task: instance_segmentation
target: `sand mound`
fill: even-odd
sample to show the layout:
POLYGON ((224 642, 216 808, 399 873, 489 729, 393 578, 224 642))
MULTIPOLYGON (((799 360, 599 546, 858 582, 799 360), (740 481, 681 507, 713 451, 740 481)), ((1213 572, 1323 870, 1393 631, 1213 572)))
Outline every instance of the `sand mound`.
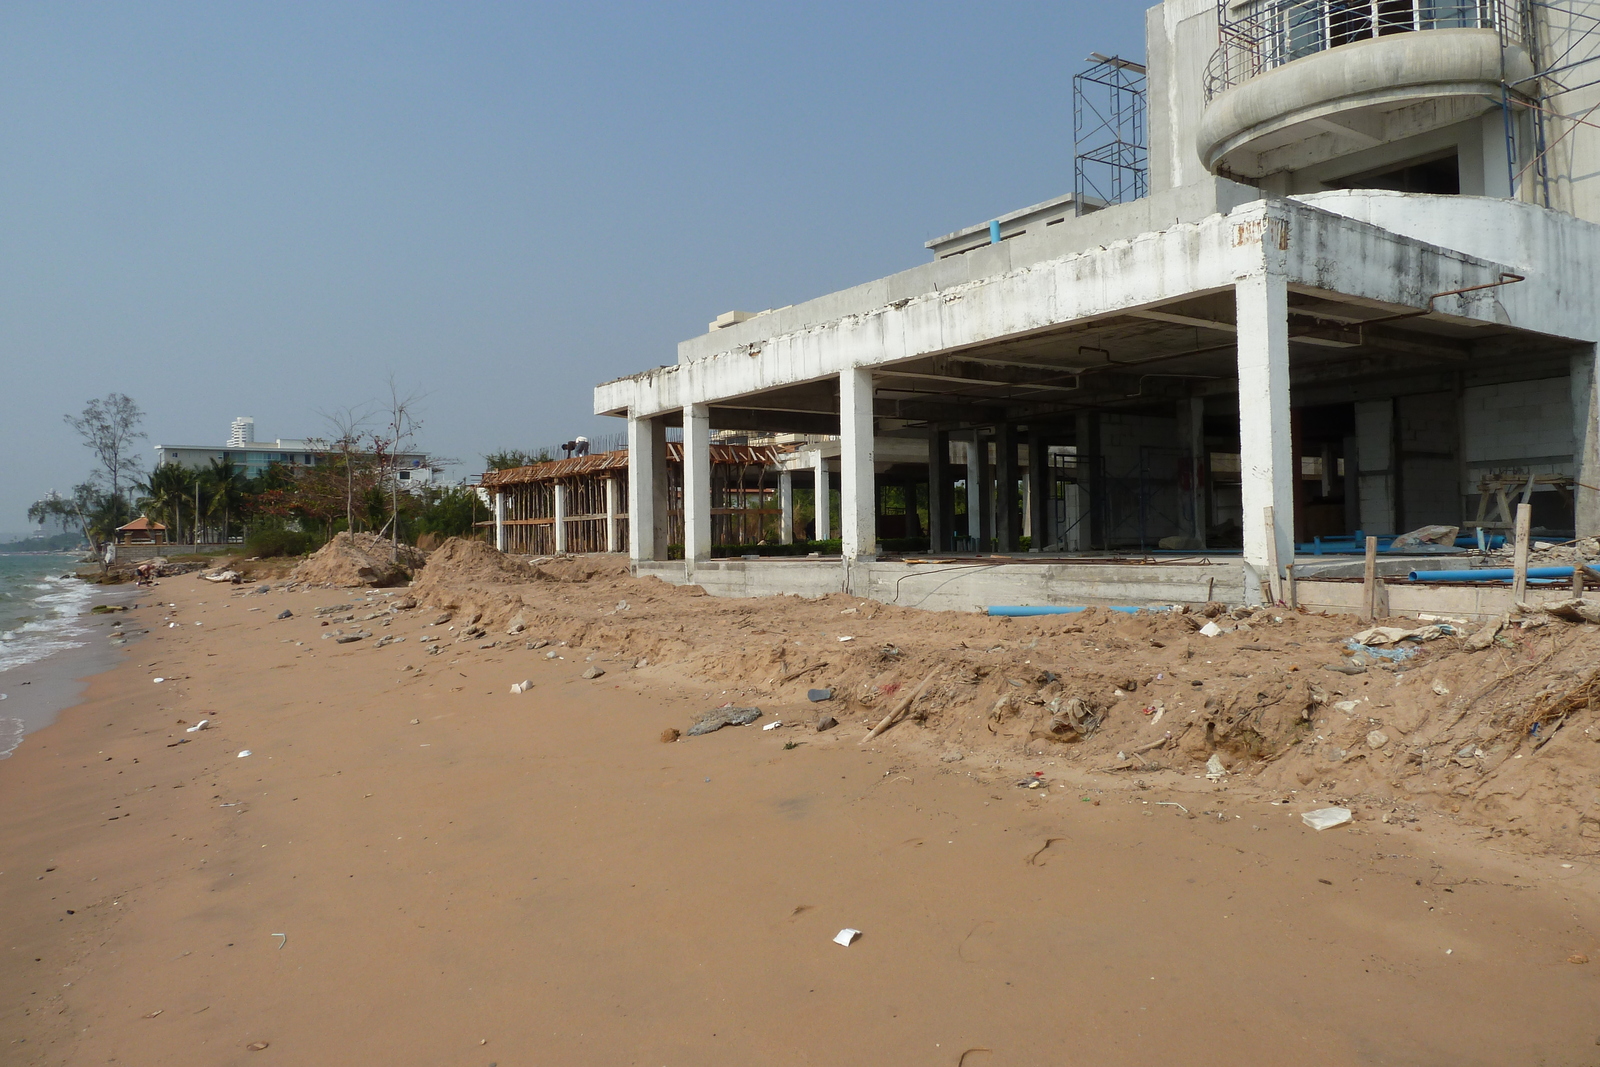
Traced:
POLYGON ((420 577, 422 581, 431 584, 493 583, 498 584, 519 584, 540 580, 543 576, 535 569, 481 541, 451 537, 432 553, 420 577))
POLYGON ((375 535, 341 532, 321 549, 294 569, 290 579, 309 585, 348 587, 379 587, 399 584, 408 580, 412 572, 421 567, 425 559, 422 553, 407 545, 399 545, 397 554, 394 543, 375 535))
POLYGON ((544 578, 561 582, 584 583, 599 578, 627 578, 630 572, 628 556, 623 555, 586 555, 558 558, 536 565, 544 578))

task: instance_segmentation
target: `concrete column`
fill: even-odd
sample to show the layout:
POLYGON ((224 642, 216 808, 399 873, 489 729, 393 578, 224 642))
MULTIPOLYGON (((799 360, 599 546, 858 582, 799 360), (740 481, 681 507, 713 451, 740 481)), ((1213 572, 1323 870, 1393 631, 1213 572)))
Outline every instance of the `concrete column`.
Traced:
POLYGON ((928 533, 931 553, 948 549, 949 526, 946 514, 950 494, 949 475, 949 447, 946 434, 934 423, 930 423, 927 430, 928 438, 928 533))
POLYGON ((1375 400, 1357 401, 1354 406, 1356 429, 1356 462, 1360 528, 1368 534, 1381 535, 1401 532, 1396 529, 1395 454, 1395 405, 1392 397, 1375 400))
POLYGON ((778 473, 781 514, 780 543, 786 545, 792 544, 794 540, 794 520, 793 477, 792 472, 785 470, 778 473))
POLYGON ((1281 576, 1270 573, 1265 508, 1272 507, 1279 565, 1293 561, 1294 489, 1290 424, 1289 355, 1287 324, 1287 286, 1284 274, 1265 272, 1236 280, 1237 359, 1239 392, 1242 499, 1247 600, 1254 603, 1262 595, 1255 586, 1258 579, 1269 579, 1276 590, 1281 576))
POLYGON ((1588 350, 1573 356, 1571 378, 1575 448, 1574 471, 1576 481, 1575 494, 1576 532, 1579 537, 1600 537, 1600 346, 1591 346, 1588 350))
POLYGON ((967 529, 963 532, 977 544, 981 544, 983 530, 982 517, 983 510, 982 502, 985 464, 978 453, 983 441, 977 430, 972 430, 966 436, 966 480, 967 529))
POLYGON ((506 549, 505 521, 506 501, 506 495, 503 489, 494 493, 495 544, 497 549, 503 553, 506 549))
POLYGON ((990 456, 989 439, 976 431, 974 437, 978 478, 978 552, 989 552, 989 542, 993 540, 995 532, 994 519, 994 466, 990 456))
POLYGON ((996 427, 995 443, 996 451, 996 463, 993 529, 999 552, 1016 552, 1019 520, 1017 447, 1015 431, 1011 425, 1003 423, 996 427))
POLYGON ((554 551, 558 554, 565 554, 568 549, 568 543, 566 517, 567 513, 567 499, 566 488, 562 482, 553 482, 553 513, 554 551))
POLYGON ((634 562, 667 559, 666 524, 668 515, 665 425, 660 418, 638 418, 630 416, 628 420, 629 450, 629 495, 630 555, 634 562))
POLYGON ((841 479, 841 534, 843 542, 843 556, 846 561, 876 557, 876 508, 872 371, 855 367, 840 373, 841 479))
POLYGON ((1101 421, 1098 413, 1088 412, 1076 416, 1074 434, 1078 475, 1078 484, 1068 503, 1065 527, 1061 532, 1064 547, 1072 546, 1073 550, 1105 549, 1107 544, 1106 518, 1108 511, 1103 500, 1106 491, 1100 439, 1101 421))
POLYGON ((606 552, 615 554, 620 548, 620 491, 617 478, 613 475, 605 478, 606 518, 606 552))
POLYGON ((1204 548, 1206 544, 1207 514, 1204 477, 1207 466, 1204 439, 1204 397, 1192 397, 1178 402, 1177 416, 1181 443, 1187 454, 1184 468, 1190 484, 1187 496, 1187 501, 1191 522, 1190 534, 1195 540, 1197 547, 1204 548))
POLYGON ((1028 438, 1027 498, 1028 534, 1031 539, 1031 552, 1041 552, 1050 539, 1046 514, 1049 489, 1049 447, 1044 435, 1036 429, 1031 429, 1028 438))
POLYGON ((814 513, 813 526, 814 540, 827 540, 831 535, 832 518, 831 513, 831 487, 826 458, 820 449, 815 455, 814 474, 814 513))
POLYGON ((709 406, 702 404, 692 404, 683 409, 683 472, 684 546, 686 563, 691 570, 696 563, 709 559, 711 552, 710 442, 709 406))

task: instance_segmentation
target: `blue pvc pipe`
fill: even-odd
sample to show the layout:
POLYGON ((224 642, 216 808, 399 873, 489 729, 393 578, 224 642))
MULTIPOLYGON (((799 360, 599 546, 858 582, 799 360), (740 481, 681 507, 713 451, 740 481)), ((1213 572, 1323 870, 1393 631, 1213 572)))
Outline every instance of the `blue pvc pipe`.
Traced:
POLYGON ((992 220, 989 224, 990 240, 991 244, 997 244, 1001 243, 1001 228, 999 220, 992 220))
MULTIPOLYGON (((1509 568, 1484 568, 1469 570, 1411 571, 1408 577, 1411 582, 1486 582, 1515 580, 1515 571, 1509 568)), ((1551 579, 1570 578, 1574 572, 1574 567, 1570 566, 1528 568, 1527 575, 1529 579, 1551 579)))
MULTIPOLYGON (((1088 610, 1083 606, 988 606, 985 612, 992 617, 1025 617, 1076 614, 1088 610)), ((1134 614, 1149 609, 1133 606, 1111 606, 1109 610, 1123 613, 1134 614)))

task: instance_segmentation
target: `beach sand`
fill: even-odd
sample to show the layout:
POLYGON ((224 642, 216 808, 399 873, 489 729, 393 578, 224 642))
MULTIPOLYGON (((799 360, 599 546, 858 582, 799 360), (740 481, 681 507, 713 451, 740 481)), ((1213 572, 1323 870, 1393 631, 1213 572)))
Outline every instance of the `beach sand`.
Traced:
MULTIPOLYGON (((310 609, 346 597, 324 591, 241 596, 182 577, 157 590, 178 612, 144 606, 127 623, 152 629, 69 710, 0 765, 0 1027, 7 1064, 830 1064, 1572 1064, 1600 1060, 1597 965, 1567 961, 1600 953, 1595 870, 1489 851, 1443 826, 1407 831, 1371 821, 1316 834, 1291 809, 1192 778, 1179 787, 1102 789, 1064 775, 1041 791, 971 767, 910 758, 886 739, 865 747, 853 722, 829 733, 752 726, 662 745, 658 735, 726 699, 718 691, 644 680, 619 657, 599 654, 604 677, 581 679, 593 651, 558 646, 559 660, 517 646, 428 656, 416 640, 431 613, 413 612, 387 630, 408 640, 385 648, 325 641, 310 609), (846 926, 864 931, 849 948, 831 941, 846 926)), ((768 717, 812 720, 814 707, 764 704, 768 717)))

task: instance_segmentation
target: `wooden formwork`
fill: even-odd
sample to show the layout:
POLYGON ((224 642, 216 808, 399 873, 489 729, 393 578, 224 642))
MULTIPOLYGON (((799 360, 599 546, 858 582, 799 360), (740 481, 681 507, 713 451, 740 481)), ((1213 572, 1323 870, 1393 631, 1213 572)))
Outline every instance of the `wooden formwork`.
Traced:
MULTIPOLYGON (((505 550, 513 554, 546 555, 556 553, 556 486, 563 494, 565 548, 568 553, 607 552, 609 523, 616 523, 616 552, 629 551, 631 536, 627 507, 629 473, 626 450, 486 473, 482 484, 503 501, 505 550), (613 501, 617 511, 607 513, 613 501)), ((779 540, 782 515, 773 450, 720 444, 711 446, 711 519, 713 544, 729 546, 779 540)), ((682 445, 668 444, 666 470, 668 540, 675 545, 683 543, 682 445)))

